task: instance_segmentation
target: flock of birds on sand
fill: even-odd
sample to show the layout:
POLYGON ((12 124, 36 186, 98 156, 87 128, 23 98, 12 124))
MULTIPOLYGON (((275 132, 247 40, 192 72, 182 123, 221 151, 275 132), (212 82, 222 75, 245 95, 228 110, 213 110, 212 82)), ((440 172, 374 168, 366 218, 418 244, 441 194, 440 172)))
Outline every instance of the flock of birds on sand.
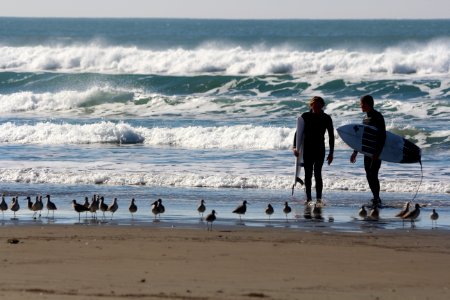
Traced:
MULTIPOLYGON (((97 219, 97 211, 100 210, 103 214, 103 219, 105 219, 105 213, 110 211, 112 220, 114 214, 119 208, 117 198, 114 198, 111 204, 106 204, 103 196, 94 195, 90 201, 86 196, 83 204, 79 203, 75 200, 72 200, 72 208, 78 213, 79 221, 81 220, 81 214, 84 213, 91 213, 92 219, 97 219)), ((47 209, 47 218, 52 211, 52 218, 54 218, 54 211, 57 210, 56 204, 51 201, 49 194, 45 196, 46 200, 45 207, 42 198, 42 195, 38 195, 33 203, 30 196, 26 197, 28 209, 33 212, 33 219, 41 218, 41 211, 45 208, 47 209)), ((411 226, 415 228, 415 220, 419 217, 421 205, 417 203, 412 207, 411 202, 406 202, 401 210, 395 217, 400 218, 404 221, 411 220, 411 226)), ((305 218, 321 218, 322 209, 323 203, 308 203, 305 207, 305 218)), ((4 212, 9 208, 14 214, 13 220, 16 219, 16 213, 20 208, 18 196, 12 198, 10 205, 8 205, 3 194, 0 204, 0 208, 4 218, 4 212)), ((369 220, 379 220, 379 207, 370 207, 369 211, 364 204, 360 209, 358 214, 362 219, 369 220)), ((165 208, 160 198, 152 203, 151 210, 156 221, 165 212, 165 208)), ((235 208, 232 212, 239 215, 240 222, 241 221, 247 210, 247 201, 243 201, 242 204, 235 208)), ((204 219, 206 222, 208 231, 212 230, 212 225, 216 218, 216 211, 212 210, 204 219)), ((197 210, 202 220, 206 209, 205 201, 202 199, 198 205, 197 210)), ((132 198, 128 208, 133 218, 138 209, 134 198, 132 198)), ((432 228, 436 228, 439 216, 435 209, 433 209, 430 218, 432 222, 432 228)), ((286 222, 288 219, 288 215, 293 211, 286 201, 282 210, 286 217, 286 222)), ((272 205, 268 204, 264 212, 270 217, 275 211, 272 205)), ((332 216, 328 221, 333 221, 332 216)))

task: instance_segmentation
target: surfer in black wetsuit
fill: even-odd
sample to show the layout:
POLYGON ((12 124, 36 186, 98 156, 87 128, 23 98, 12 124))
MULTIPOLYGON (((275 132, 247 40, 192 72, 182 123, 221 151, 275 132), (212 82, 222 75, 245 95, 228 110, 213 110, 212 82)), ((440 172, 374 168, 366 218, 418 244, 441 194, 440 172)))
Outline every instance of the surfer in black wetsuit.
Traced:
MULTIPOLYGON (((311 109, 310 111, 302 114, 305 124, 304 129, 303 156, 305 175, 305 186, 307 199, 307 203, 312 200, 311 192, 312 180, 312 176, 314 172, 316 187, 316 197, 319 202, 322 198, 323 183, 321 172, 325 157, 325 131, 328 131, 329 143, 329 153, 327 157, 327 161, 329 165, 332 163, 334 150, 334 132, 332 118, 322 110, 325 105, 324 100, 320 97, 316 96, 311 99, 309 104, 311 109)), ((296 133, 294 136, 294 146, 293 151, 295 156, 299 156, 299 153, 295 147, 296 143, 296 133)))
MULTIPOLYGON (((380 185, 378 177, 379 170, 381 166, 381 161, 379 158, 385 143, 386 135, 386 127, 384 118, 381 113, 375 110, 373 97, 369 95, 361 96, 360 103, 361 110, 366 113, 366 117, 364 118, 363 123, 377 128, 377 139, 375 152, 372 157, 365 155, 364 158, 364 164, 366 175, 366 177, 373 195, 372 204, 375 207, 381 206, 381 200, 379 195, 380 191, 380 185)), ((350 159, 352 163, 356 162, 357 151, 354 151, 350 159)))

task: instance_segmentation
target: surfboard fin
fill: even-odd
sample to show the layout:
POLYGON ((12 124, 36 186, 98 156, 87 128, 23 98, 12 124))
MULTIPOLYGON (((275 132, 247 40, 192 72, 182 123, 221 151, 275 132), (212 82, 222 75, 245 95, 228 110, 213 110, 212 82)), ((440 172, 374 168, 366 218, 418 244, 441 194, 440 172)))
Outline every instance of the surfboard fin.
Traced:
POLYGON ((297 183, 301 183, 299 184, 304 185, 304 183, 302 179, 298 177, 296 177, 295 182, 292 187, 292 197, 294 194, 294 190, 297 183))

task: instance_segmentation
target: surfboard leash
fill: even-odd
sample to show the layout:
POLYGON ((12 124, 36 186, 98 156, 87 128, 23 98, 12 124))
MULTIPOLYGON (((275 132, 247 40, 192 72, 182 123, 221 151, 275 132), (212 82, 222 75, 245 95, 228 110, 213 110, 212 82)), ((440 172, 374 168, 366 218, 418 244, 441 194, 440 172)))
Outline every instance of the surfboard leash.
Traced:
POLYGON ((411 201, 412 202, 414 201, 418 193, 423 180, 423 168, 421 160, 419 160, 419 162, 421 169, 421 178, 415 194, 411 201))

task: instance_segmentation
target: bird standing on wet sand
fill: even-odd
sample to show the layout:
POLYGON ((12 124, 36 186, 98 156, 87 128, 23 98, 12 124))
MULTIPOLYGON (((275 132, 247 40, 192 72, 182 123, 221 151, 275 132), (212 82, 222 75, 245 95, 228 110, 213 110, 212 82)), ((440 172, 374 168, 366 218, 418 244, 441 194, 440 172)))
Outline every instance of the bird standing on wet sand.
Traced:
POLYGON ((48 217, 50 209, 51 210, 53 215, 52 216, 53 220, 54 218, 54 211, 58 209, 57 208, 55 204, 50 200, 50 195, 47 194, 46 197, 47 198, 46 203, 46 207, 48 211, 47 216, 48 217))
POLYGON ((274 209, 272 205, 270 204, 269 203, 265 211, 265 213, 269 216, 269 220, 270 222, 271 215, 274 213, 274 209))
POLYGON ((212 231, 212 225, 213 223, 216 219, 215 213, 216 214, 215 210, 211 210, 213 211, 211 213, 207 215, 206 219, 207 225, 207 229, 208 231, 212 231), (210 227, 209 225, 210 223, 210 227))
POLYGON ((97 210, 99 209, 100 201, 98 197, 98 195, 94 195, 92 200, 88 208, 91 213, 91 217, 94 219, 97 219, 97 210))
POLYGON ((134 213, 138 212, 137 211, 137 205, 135 203, 135 199, 133 198, 132 197, 131 202, 129 206, 129 212, 131 213, 132 217, 133 219, 134 217, 134 213))
POLYGON ((42 197, 38 197, 37 195, 36 200, 36 202, 32 204, 32 210, 34 211, 33 218, 34 219, 36 219, 36 215, 39 210, 39 219, 41 216, 41 212, 43 208, 43 206, 42 197))
POLYGON ((403 218, 403 216, 409 212, 410 204, 409 200, 408 202, 405 203, 402 209, 399 213, 394 216, 397 217, 403 218))
POLYGON ((117 198, 114 198, 113 203, 112 203, 108 206, 107 211, 110 211, 112 213, 111 216, 111 221, 113 218, 113 214, 117 211, 118 207, 117 198))
POLYGON ((286 221, 288 221, 288 214, 291 213, 292 209, 291 208, 288 204, 288 202, 285 202, 285 203, 283 210, 284 214, 285 212, 286 217, 286 221))
POLYGON ((433 209, 431 215, 430 213, 430 218, 432 221, 432 228, 437 228, 437 221, 439 217, 439 214, 435 211, 437 210, 433 209))
POLYGON ((4 219, 4 210, 5 212, 8 208, 8 206, 6 202, 5 201, 4 195, 2 193, 2 198, 0 204, 0 210, 2 211, 2 215, 4 219))
MULTIPOLYGON (((32 206, 33 206, 33 202, 31 200, 30 196, 27 196, 26 198, 27 202, 27 206, 30 211, 33 211, 32 206)), ((36 196, 36 201, 35 199, 36 204, 38 202, 39 196, 36 196)))
POLYGON ((367 217, 367 212, 364 205, 362 205, 358 213, 359 216, 364 219, 365 218, 367 217))
POLYGON ((241 221, 241 215, 245 215, 247 207, 246 208, 247 202, 245 199, 242 204, 238 206, 234 211, 233 209, 233 213, 235 213, 239 215, 241 221))
POLYGON ((107 211, 108 207, 108 205, 104 203, 104 198, 102 195, 100 198, 100 207, 99 205, 101 212, 102 210, 103 215, 103 219, 105 219, 105 212, 107 211))
POLYGON ((72 201, 72 206, 75 211, 79 214, 79 223, 81 218, 81 213, 84 212, 85 212, 89 209, 84 206, 84 205, 77 203, 75 199, 73 200, 72 201))
POLYGON ((201 219, 203 219, 203 215, 206 209, 205 202, 202 198, 198 207, 197 208, 198 213, 199 211, 199 216, 201 213, 201 219))
POLYGON ((415 204, 415 208, 407 213, 401 218, 406 220, 409 219, 410 219, 412 228, 413 227, 415 227, 415 220, 420 214, 420 210, 421 206, 417 203, 415 204))
POLYGON ((20 208, 18 196, 12 198, 12 201, 10 205, 10 210, 14 212, 14 216, 13 219, 16 219, 16 213, 20 208))
POLYGON ((154 219, 156 220, 158 213, 159 215, 158 206, 159 202, 157 201, 156 201, 152 203, 151 210, 154 215, 154 219))

